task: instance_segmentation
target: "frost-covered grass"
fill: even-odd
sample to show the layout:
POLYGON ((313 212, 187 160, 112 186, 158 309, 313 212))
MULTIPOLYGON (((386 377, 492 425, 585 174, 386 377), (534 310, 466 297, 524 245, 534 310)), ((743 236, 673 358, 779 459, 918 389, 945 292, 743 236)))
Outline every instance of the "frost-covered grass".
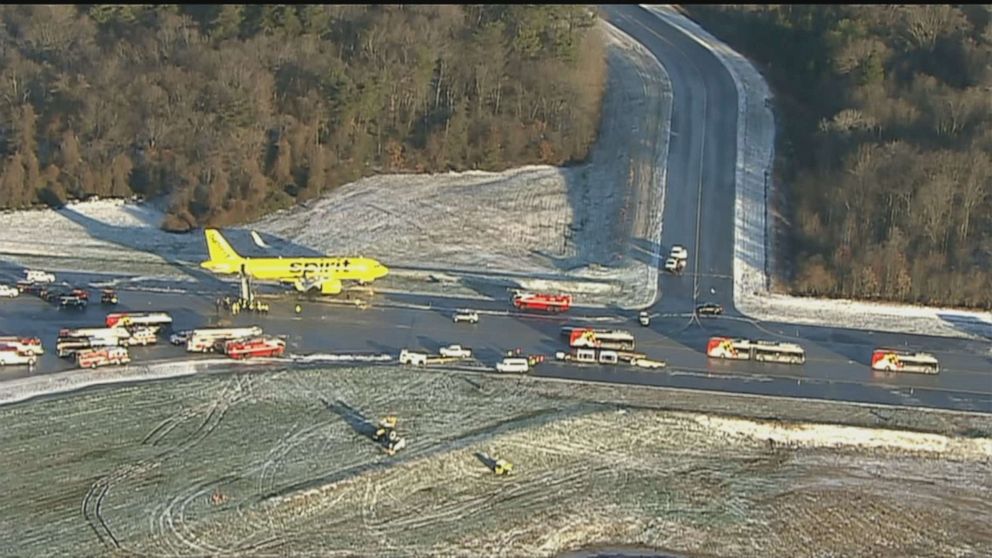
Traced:
MULTIPOLYGON (((317 555, 422 556, 445 555, 552 556, 566 549, 605 543, 647 545, 686 554, 788 556, 818 554, 870 555, 880 546, 897 555, 989 554, 992 541, 982 522, 992 511, 989 439, 837 426, 764 421, 646 408, 722 403, 742 413, 786 415, 830 408, 843 417, 871 416, 856 407, 599 386, 385 367, 367 367, 201 376, 84 392, 0 408, 0 464, 7 480, 4 505, 0 510, 0 548, 7 555, 134 555, 317 555), (367 422, 394 412, 409 446, 394 457, 385 456, 367 436, 367 422), (481 454, 501 456, 516 465, 511 477, 494 477, 481 454)), ((916 410, 904 416, 912 420, 959 420, 948 415, 916 410)))

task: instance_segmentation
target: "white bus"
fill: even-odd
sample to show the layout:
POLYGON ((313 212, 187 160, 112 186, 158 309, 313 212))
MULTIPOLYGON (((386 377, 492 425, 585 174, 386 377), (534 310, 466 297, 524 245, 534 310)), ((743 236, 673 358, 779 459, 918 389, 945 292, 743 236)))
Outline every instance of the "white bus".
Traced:
POLYGON ((935 374, 939 373, 939 362, 932 354, 920 352, 914 352, 892 349, 880 348, 873 351, 871 366, 872 370, 885 371, 896 371, 935 374))
POLYGON ((793 343, 783 343, 759 340, 755 341, 744 339, 734 339, 722 337, 711 337, 707 346, 707 357, 736 360, 751 360, 759 362, 766 362, 796 364, 803 364, 805 360, 805 350, 800 346, 793 343))

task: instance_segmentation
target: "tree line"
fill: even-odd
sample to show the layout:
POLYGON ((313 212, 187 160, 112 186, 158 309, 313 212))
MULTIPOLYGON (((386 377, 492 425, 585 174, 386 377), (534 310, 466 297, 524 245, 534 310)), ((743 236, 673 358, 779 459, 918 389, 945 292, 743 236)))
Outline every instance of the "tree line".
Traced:
POLYGON ((348 6, 344 5, 27 5, 0 7, 0 208, 23 208, 40 202, 55 206, 88 195, 161 197, 168 200, 166 230, 236 223, 319 195, 334 187, 377 172, 428 172, 475 169, 499 170, 528 163, 561 164, 583 160, 596 135, 605 77, 604 40, 595 27, 597 13, 583 6, 539 5, 348 6))
POLYGON ((776 177, 787 201, 783 208, 787 231, 779 259, 795 264, 781 273, 787 285, 796 294, 874 299, 992 309, 992 48, 992 7, 975 5, 919 5, 713 6, 695 5, 688 8, 692 16, 755 61, 778 95, 781 128, 777 148, 776 177))

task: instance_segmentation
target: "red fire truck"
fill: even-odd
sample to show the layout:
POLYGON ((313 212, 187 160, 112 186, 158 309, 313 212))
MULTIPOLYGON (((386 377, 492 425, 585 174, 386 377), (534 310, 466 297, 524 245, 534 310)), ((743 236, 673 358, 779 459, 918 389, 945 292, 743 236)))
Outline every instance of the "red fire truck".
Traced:
POLYGON ((260 336, 231 340, 226 342, 224 346, 224 351, 230 358, 237 359, 244 359, 252 357, 278 357, 284 354, 286 344, 284 340, 275 337, 267 336, 260 336))
POLYGON ((172 324, 172 318, 168 313, 162 312, 124 312, 120 313, 111 313, 106 316, 106 327, 113 327, 118 326, 129 327, 134 325, 166 327, 172 324))
POLYGON ((526 310, 539 310, 554 313, 566 312, 572 305, 572 295, 559 295, 540 293, 517 292, 512 299, 512 303, 516 308, 526 310))
POLYGON ((101 366, 112 364, 127 364, 131 360, 127 350, 122 347, 104 347, 106 348, 90 349, 80 351, 76 353, 77 363, 80 368, 94 368, 101 366))

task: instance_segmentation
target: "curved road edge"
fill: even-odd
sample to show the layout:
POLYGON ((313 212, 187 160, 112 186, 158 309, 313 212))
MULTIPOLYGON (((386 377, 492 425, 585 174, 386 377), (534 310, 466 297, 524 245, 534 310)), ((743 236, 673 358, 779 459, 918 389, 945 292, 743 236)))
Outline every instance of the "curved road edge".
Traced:
POLYGON ((776 130, 771 100, 773 96, 764 78, 750 61, 669 5, 643 5, 639 6, 677 29, 712 53, 728 71, 737 89, 739 114, 738 118, 734 232, 734 303, 740 313, 757 320, 823 326, 974 339, 992 339, 992 324, 987 313, 947 308, 864 302, 855 300, 799 297, 770 293, 770 271, 774 262, 769 243, 773 237, 773 228, 770 224, 768 200, 774 197, 773 165, 776 130))

